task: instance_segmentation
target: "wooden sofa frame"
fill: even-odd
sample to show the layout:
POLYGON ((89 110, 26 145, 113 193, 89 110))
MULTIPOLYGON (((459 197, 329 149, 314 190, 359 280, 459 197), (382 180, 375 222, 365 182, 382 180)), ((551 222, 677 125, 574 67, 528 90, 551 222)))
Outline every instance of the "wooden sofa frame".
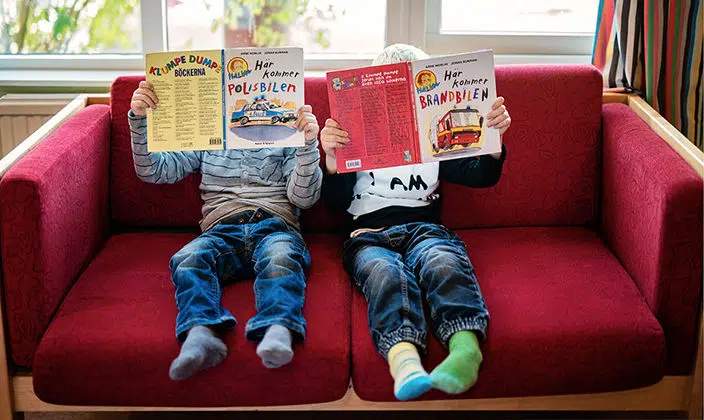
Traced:
MULTIPOLYGON (((330 403, 289 406, 257 407, 179 408, 169 407, 79 406, 52 405, 39 400, 33 390, 31 372, 21 371, 11 374, 7 351, 8 343, 5 332, 5 315, 2 299, 2 282, 0 282, 0 420, 21 419, 25 412, 83 412, 201 411, 274 410, 486 410, 509 411, 670 411, 687 412, 690 419, 702 419, 702 355, 704 331, 700 322, 696 361, 693 372, 688 376, 666 376, 657 384, 644 388, 626 391, 606 393, 512 398, 394 402, 370 402, 361 400, 355 393, 351 384, 344 398, 330 403)), ((603 93, 603 103, 624 103, 632 109, 666 142, 695 169, 700 176, 704 177, 704 153, 698 149, 642 99, 634 95, 603 93)), ((105 94, 80 95, 0 161, 0 179, 10 167, 75 113, 89 105, 96 104, 109 104, 109 96, 105 94)))

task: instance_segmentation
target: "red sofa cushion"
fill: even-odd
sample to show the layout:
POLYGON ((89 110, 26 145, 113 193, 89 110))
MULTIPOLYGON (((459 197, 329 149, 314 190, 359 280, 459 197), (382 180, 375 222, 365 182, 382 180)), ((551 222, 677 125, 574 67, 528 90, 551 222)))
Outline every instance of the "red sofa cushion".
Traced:
MULTIPOLYGON (((664 334, 636 286, 619 263, 593 231, 581 228, 545 228, 533 227, 457 231, 466 243, 491 315, 488 337, 482 347, 484 358, 477 385, 459 398, 486 398, 604 392, 640 387, 656 383, 664 376, 666 362, 664 334)), ((393 401, 393 383, 386 363, 373 346, 367 324, 366 304, 362 295, 354 291, 352 308, 352 374, 354 389, 361 399, 373 401, 393 401)), ((433 337, 423 364, 429 371, 440 363, 447 353, 433 337)), ((449 398, 446 394, 435 391, 425 394, 424 399, 449 398)))
POLYGON ((236 406, 302 404, 332 401, 343 397, 349 385, 349 323, 351 287, 339 262, 340 238, 329 235, 309 235, 305 238, 312 256, 304 312, 308 323, 307 338, 303 345, 295 347, 295 355, 291 364, 276 370, 266 369, 255 354, 256 345, 244 339, 244 324, 255 313, 252 283, 249 279, 224 288, 223 303, 239 321, 237 327, 225 337, 230 353, 220 366, 202 372, 183 382, 172 381, 168 376, 169 365, 179 352, 179 346, 174 335, 176 311, 168 265, 171 255, 193 238, 191 234, 136 233, 113 236, 70 291, 42 340, 34 358, 33 376, 35 392, 43 400, 54 404, 161 406, 236 406))
POLYGON ((448 183, 441 184, 443 198, 442 217, 447 226, 453 228, 554 225, 584 225, 595 221, 599 186, 600 139, 602 92, 602 76, 593 66, 577 65, 523 66, 499 66, 496 70, 497 93, 505 97, 513 123, 503 138, 508 152, 500 182, 494 187, 486 189, 473 189, 448 183))
POLYGON ((102 105, 92 105, 80 111, 38 145, 11 168, 0 181, 0 242, 2 254, 2 280, 4 284, 4 299, 10 347, 13 360, 20 366, 29 366, 38 344, 54 313, 77 277, 102 245, 107 235, 109 221, 107 212, 108 182, 108 143, 110 135, 109 107, 102 105))
MULTIPOLYGON (((130 134, 127 118, 132 94, 144 76, 129 76, 116 79, 111 88, 111 103, 112 121, 110 197, 112 218, 117 223, 132 226, 197 226, 201 213, 202 203, 199 190, 200 174, 195 174, 173 185, 155 185, 142 182, 136 176, 133 163, 130 134)), ((329 109, 325 77, 306 77, 305 82, 305 101, 312 106, 321 130, 329 116, 329 109)), ((301 221, 302 228, 309 232, 330 232, 341 229, 342 215, 332 214, 319 202, 315 207, 304 212, 301 221)))

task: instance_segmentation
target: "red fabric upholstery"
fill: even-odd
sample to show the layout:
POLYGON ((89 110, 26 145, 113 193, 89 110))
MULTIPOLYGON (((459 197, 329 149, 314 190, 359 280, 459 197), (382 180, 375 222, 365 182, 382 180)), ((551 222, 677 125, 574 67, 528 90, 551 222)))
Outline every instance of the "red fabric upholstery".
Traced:
MULTIPOLYGON (((623 268, 594 232, 581 228, 547 228, 533 227, 457 231, 466 243, 491 315, 488 337, 482 347, 484 360, 477 385, 459 398, 483 398, 600 392, 639 387, 657 382, 665 372, 665 345, 663 332, 634 283, 623 268)), ((354 291, 352 310, 352 337, 353 387, 361 399, 376 401, 393 401, 393 383, 386 363, 373 346, 367 326, 366 305, 361 293, 354 291)), ((423 365, 429 370, 438 365, 448 353, 433 338, 423 365)), ((431 391, 425 399, 447 398, 445 394, 431 391)))
MULTIPOLYGON (((119 77, 113 84, 111 92, 112 128, 111 155, 111 182, 110 193, 112 219, 118 223, 135 226, 196 226, 201 216, 201 202, 199 189, 200 175, 196 174, 176 184, 170 185, 155 185, 142 182, 136 176, 133 164, 130 135, 127 119, 132 94, 144 77, 140 76, 119 77)), ((307 77, 305 83, 305 101, 312 106, 321 130, 329 114, 326 80, 324 77, 307 77)), ((341 227, 341 214, 332 214, 319 202, 315 207, 306 211, 301 219, 302 228, 309 232, 333 231, 341 227)))
MULTIPOLYGON (((693 361, 702 282, 702 179, 630 111, 619 105, 601 105, 601 77, 589 66, 501 66, 497 68, 497 91, 506 97, 514 122, 505 139, 509 154, 500 183, 491 189, 471 189, 443 183, 443 220, 453 228, 520 226, 501 229, 462 230, 493 317, 479 383, 466 397, 491 397, 604 391, 637 387, 656 382, 665 373, 686 374, 693 361), (598 224, 601 232, 574 226, 598 224)), ((305 311, 310 326, 308 342, 297 350, 293 365, 275 372, 261 368, 252 344, 243 339, 243 324, 255 312, 249 280, 226 288, 224 302, 242 322, 227 339, 231 351, 224 365, 179 385, 168 380, 167 367, 179 349, 172 333, 176 314, 167 263, 170 256, 193 236, 178 234, 134 234, 113 236, 95 260, 94 255, 104 243, 110 216, 118 224, 149 227, 195 226, 200 218, 199 175, 174 185, 149 185, 138 180, 134 173, 126 114, 132 92, 143 77, 125 77, 114 82, 110 108, 94 105, 76 115, 11 169, 0 182, 0 247, 11 354, 17 365, 32 366, 36 392, 51 403, 95 405, 266 405, 307 403, 332 400, 343 396, 349 374, 349 315, 352 311, 353 378, 358 395, 369 400, 393 400, 392 382, 385 363, 372 346, 366 321, 366 306, 359 292, 353 292, 340 264, 341 237, 306 235, 313 259, 305 311)), ((331 232, 340 227, 341 217, 319 204, 302 214, 301 223, 306 232, 331 232)), ((312 105, 322 128, 329 113, 324 78, 306 78, 306 102, 312 105)), ((432 369, 446 354, 434 340, 425 366, 432 369)))
POLYGON ((130 132, 127 116, 130 106, 132 94, 144 77, 140 76, 119 77, 111 87, 111 106, 112 133, 110 155, 110 203, 111 217, 116 223, 134 226, 196 226, 201 217, 201 202, 199 189, 200 175, 196 174, 178 183, 169 185, 145 183, 138 179, 135 172, 132 155, 130 132))
POLYGON ((593 66, 498 66, 496 70, 497 93, 505 97, 513 121, 511 128, 504 137, 508 155, 500 182, 491 189, 475 189, 444 183, 441 192, 444 199, 442 218, 446 225, 452 228, 552 225, 583 225, 595 221, 599 180, 598 170, 600 157, 599 132, 601 122, 602 80, 600 73, 593 66))
MULTIPOLYGON (((322 199, 313 207, 303 212, 301 216, 301 227, 304 231, 311 232, 333 232, 343 230, 343 213, 329 211, 322 199)), ((305 87, 305 99, 306 103, 312 106, 314 114, 316 115, 321 131, 325 125, 325 121, 330 117, 328 96, 327 93, 327 79, 324 77, 307 77, 305 87)), ((321 158, 321 167, 324 167, 325 154, 321 146, 319 147, 321 158)))
POLYGON ((229 351, 226 360, 218 367, 204 371, 186 381, 175 382, 168 378, 169 365, 180 349, 174 334, 176 311, 168 264, 170 256, 192 239, 194 235, 143 233, 113 236, 71 290, 41 342, 34 360, 33 376, 35 391, 40 398, 50 403, 90 405, 189 406, 247 406, 315 403, 336 400, 344 395, 349 384, 349 341, 350 285, 339 262, 341 238, 328 235, 309 235, 305 238, 312 256, 304 313, 308 323, 307 339, 303 345, 295 347, 295 355, 291 364, 275 370, 265 368, 255 353, 256 345, 244 339, 244 324, 255 313, 252 281, 246 280, 224 288, 223 303, 239 321, 235 330, 225 336, 229 351))
POLYGON ((663 326, 667 339, 668 368, 670 374, 690 374, 696 348, 697 323, 702 291, 702 235, 703 225, 702 192, 704 188, 701 177, 633 112, 626 105, 610 104, 604 106, 603 121, 603 233, 614 252, 640 289, 653 312, 663 326))
POLYGON ((108 225, 107 211, 108 149, 110 135, 109 108, 103 105, 93 105, 79 112, 12 167, 0 181, 0 238, 8 333, 12 357, 18 365, 29 366, 38 343, 59 304, 78 275, 86 266, 105 239, 108 225))

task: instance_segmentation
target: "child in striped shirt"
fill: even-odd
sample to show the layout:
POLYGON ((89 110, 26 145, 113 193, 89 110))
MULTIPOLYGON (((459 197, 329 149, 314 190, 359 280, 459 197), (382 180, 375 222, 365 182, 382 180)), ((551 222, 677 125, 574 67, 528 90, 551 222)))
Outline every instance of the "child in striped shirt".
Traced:
POLYGON ((317 145, 319 128, 310 106, 306 105, 298 110, 297 129, 305 133, 305 146, 298 148, 276 148, 212 151, 147 152, 146 112, 158 106, 158 99, 150 84, 143 81, 133 95, 128 116, 131 133, 134 164, 137 175, 142 181, 153 183, 175 183, 196 171, 203 175, 200 187, 203 203, 200 225, 202 234, 188 244, 171 258, 170 264, 177 308, 176 337, 183 343, 179 355, 171 364, 169 375, 174 380, 186 379, 200 370, 217 365, 226 357, 227 349, 220 336, 237 323, 232 314, 220 304, 222 286, 239 278, 255 276, 254 286, 257 314, 247 322, 245 332, 247 339, 259 343, 256 351, 266 368, 277 368, 290 362, 293 357, 292 344, 303 341, 307 325, 302 314, 305 286, 305 271, 310 264, 310 257, 300 232, 298 221, 299 209, 310 208, 319 199, 322 180, 317 145))

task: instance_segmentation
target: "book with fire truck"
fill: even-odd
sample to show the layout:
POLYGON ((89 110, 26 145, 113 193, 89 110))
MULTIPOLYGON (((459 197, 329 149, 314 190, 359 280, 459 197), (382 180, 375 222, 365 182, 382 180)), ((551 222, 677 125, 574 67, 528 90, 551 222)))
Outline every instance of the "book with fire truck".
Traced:
POLYGON ((231 49, 152 53, 146 55, 146 79, 153 87, 159 102, 156 109, 147 112, 147 145, 149 152, 200 150, 214 150, 277 147, 299 147, 305 144, 304 134, 296 128, 297 111, 304 103, 303 49, 299 48, 239 48, 231 49))
POLYGON ((486 116, 496 98, 493 51, 487 50, 401 63, 330 72, 326 74, 331 115, 349 135, 350 142, 336 152, 338 171, 342 173, 484 155, 501 152, 499 130, 486 126, 486 116))

